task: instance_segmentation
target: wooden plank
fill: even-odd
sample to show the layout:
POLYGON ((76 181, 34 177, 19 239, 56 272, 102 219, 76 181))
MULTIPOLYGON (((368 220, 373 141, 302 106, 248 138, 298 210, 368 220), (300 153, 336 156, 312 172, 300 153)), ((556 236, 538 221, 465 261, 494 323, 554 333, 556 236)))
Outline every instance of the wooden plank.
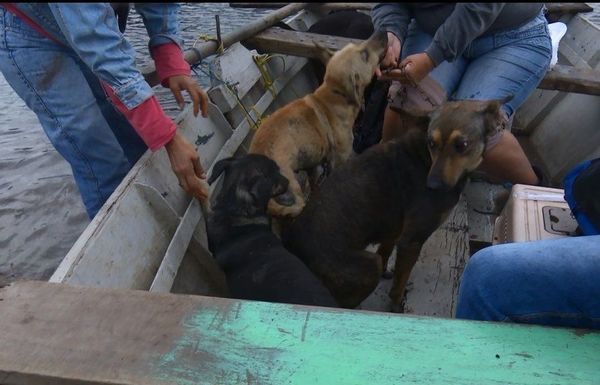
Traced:
POLYGON ((176 275, 192 237, 194 230, 198 223, 203 217, 201 205, 197 199, 192 199, 171 240, 149 290, 155 292, 169 292, 173 284, 176 275))
POLYGON ((432 234, 423 246, 418 260, 414 267, 408 282, 408 291, 404 308, 405 313, 419 315, 436 316, 448 318, 454 317, 457 301, 460 277, 470 256, 469 239, 469 227, 467 211, 468 207, 466 197, 462 194, 459 201, 444 223, 432 234))
POLYGON ((316 43, 333 50, 339 50, 349 43, 359 43, 363 40, 304 32, 286 30, 278 27, 272 27, 246 40, 259 50, 273 53, 277 53, 312 58, 318 58, 320 49, 314 44, 316 43))
MULTIPOLYGON (((314 44, 316 43, 334 50, 339 50, 349 43, 359 43, 363 40, 331 36, 312 33, 285 30, 277 27, 272 27, 247 40, 259 49, 269 52, 314 58, 318 58, 320 49, 314 44)), ((556 65, 552 70, 548 71, 538 88, 596 95, 600 95, 600 71, 594 69, 578 68, 562 65, 556 65)))
POLYGON ((593 95, 600 95, 600 71, 595 69, 583 68, 576 68, 571 66, 561 65, 556 65, 552 70, 548 71, 538 87, 538 88, 550 90, 556 90, 574 93, 579 93, 593 95))
POLYGON ((446 384, 579 384, 597 384, 600 372, 597 360, 600 333, 581 330, 457 320, 268 303, 115 289, 96 289, 41 282, 19 282, 0 290, 0 383, 7 385, 76 384, 114 385, 270 384, 446 384))
POLYGON ((584 3, 545 3, 548 13, 552 14, 553 13, 561 14, 572 13, 582 13, 594 11, 592 7, 584 3))

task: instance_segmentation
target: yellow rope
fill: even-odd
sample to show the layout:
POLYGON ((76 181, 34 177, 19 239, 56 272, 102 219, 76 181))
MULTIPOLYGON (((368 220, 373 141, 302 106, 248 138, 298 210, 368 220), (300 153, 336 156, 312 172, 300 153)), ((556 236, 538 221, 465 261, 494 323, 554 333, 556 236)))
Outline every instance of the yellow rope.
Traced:
MULTIPOLYGON (((257 110, 255 105, 249 106, 247 109, 239 97, 237 90, 234 86, 224 81, 213 73, 213 76, 222 83, 224 84, 226 89, 235 97, 237 105, 244 111, 247 122, 252 130, 257 130, 262 123, 262 114, 257 110), (253 120, 249 110, 254 112, 257 119, 253 120)), ((267 66, 268 62, 275 57, 281 58, 283 65, 283 74, 285 71, 286 65, 285 58, 281 55, 262 54, 253 56, 253 60, 260 72, 265 88, 271 92, 274 98, 276 97, 275 91, 273 85, 277 78, 273 80, 270 75, 267 66)), ((199 40, 208 41, 216 41, 221 44, 218 51, 220 55, 223 51, 223 47, 222 42, 219 42, 212 36, 205 34, 200 34, 194 42, 192 47, 195 48, 195 46, 199 40)))
POLYGON ((218 45, 217 50, 217 55, 221 55, 224 51, 224 46, 222 41, 218 40, 215 36, 207 34, 199 34, 197 38, 195 40, 191 48, 195 48, 196 44, 201 40, 205 42, 211 41, 215 41, 218 45))
POLYGON ((253 60, 261 74, 265 88, 271 92, 274 98, 276 97, 275 91, 273 88, 273 84, 277 79, 273 80, 271 77, 267 67, 269 61, 274 58, 280 58, 283 64, 283 68, 282 73, 285 73, 285 69, 286 65, 285 58, 281 55, 264 54, 260 55, 254 55, 253 60))

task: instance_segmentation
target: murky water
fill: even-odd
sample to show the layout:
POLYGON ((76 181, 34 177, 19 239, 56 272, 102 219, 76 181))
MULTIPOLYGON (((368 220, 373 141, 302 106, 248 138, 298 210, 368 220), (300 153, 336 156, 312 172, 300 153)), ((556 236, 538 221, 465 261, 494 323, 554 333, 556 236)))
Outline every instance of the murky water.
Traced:
MULTIPOLYGON (((55 150, 45 135, 35 115, 14 92, 0 73, 0 281, 11 281, 18 278, 46 279, 50 276, 89 222, 69 166, 55 150)), ((183 4, 180 14, 182 33, 186 47, 191 47, 200 33, 216 36, 215 15, 220 15, 221 31, 225 34, 271 11, 248 9, 232 9, 225 3, 183 4)), ((140 16, 133 11, 129 18, 126 36, 136 49, 139 66, 151 60, 147 49, 148 37, 140 16)), ((173 101, 170 91, 159 86, 154 88, 165 111, 173 118, 180 111, 173 101)), ((209 83, 207 77, 199 76, 197 81, 206 88, 209 83)))

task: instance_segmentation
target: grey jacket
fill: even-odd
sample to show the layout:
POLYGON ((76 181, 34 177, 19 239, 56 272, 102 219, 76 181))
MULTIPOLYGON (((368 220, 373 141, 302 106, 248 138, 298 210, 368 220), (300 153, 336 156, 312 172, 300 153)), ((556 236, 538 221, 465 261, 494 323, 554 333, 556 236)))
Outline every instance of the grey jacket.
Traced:
POLYGON ((451 61, 460 56, 471 42, 478 37, 500 31, 515 29, 529 22, 539 14, 544 4, 540 3, 379 3, 372 8, 371 15, 375 29, 381 29, 394 33, 403 43, 410 20, 414 18, 422 29, 434 37, 432 43, 425 51, 431 58, 436 66, 445 60, 451 61))

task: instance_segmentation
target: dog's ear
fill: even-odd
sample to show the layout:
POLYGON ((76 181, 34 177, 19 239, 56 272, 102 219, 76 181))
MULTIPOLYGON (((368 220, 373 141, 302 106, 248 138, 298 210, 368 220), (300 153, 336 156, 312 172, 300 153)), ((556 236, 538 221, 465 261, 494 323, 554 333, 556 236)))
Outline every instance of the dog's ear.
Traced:
POLYGON ((415 126, 423 130, 427 130, 430 122, 435 114, 439 111, 437 110, 439 109, 429 110, 414 108, 411 108, 403 110, 406 114, 408 119, 412 119, 415 126))
POLYGON ((482 111, 485 115, 485 136, 491 136, 501 129, 508 119, 506 115, 502 110, 502 106, 513 98, 513 95, 510 95, 502 99, 494 100, 490 100, 486 102, 483 107, 482 111))
POLYGON ((327 64, 336 51, 332 50, 329 48, 322 45, 315 41, 313 41, 314 44, 317 48, 317 55, 319 60, 325 65, 327 65, 327 64))
POLYGON ((231 157, 223 159, 222 159, 217 162, 213 167, 211 174, 207 182, 208 182, 209 186, 211 184, 234 162, 235 158, 231 157))

